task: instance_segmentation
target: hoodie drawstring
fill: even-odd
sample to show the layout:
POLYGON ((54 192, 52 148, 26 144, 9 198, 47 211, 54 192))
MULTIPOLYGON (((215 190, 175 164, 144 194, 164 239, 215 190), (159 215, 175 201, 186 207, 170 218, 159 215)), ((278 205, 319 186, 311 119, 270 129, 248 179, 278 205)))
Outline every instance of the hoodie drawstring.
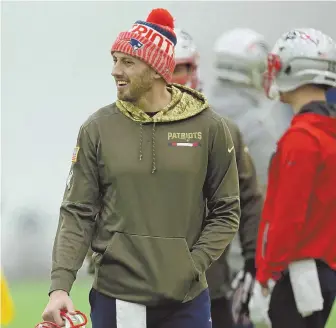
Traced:
POLYGON ((155 150, 155 122, 153 123, 152 134, 152 173, 155 173, 156 169, 156 159, 155 155, 156 157, 155 150))
MULTIPOLYGON (((155 122, 153 123, 152 134, 152 169, 151 174, 155 173, 156 169, 156 162, 155 143, 155 122)), ((139 143, 140 141, 139 148, 139 160, 141 161, 143 157, 143 152, 142 148, 143 144, 143 125, 144 124, 140 123, 140 130, 139 143)))
POLYGON ((143 126, 141 122, 140 124, 140 132, 139 141, 140 143, 139 148, 140 146, 139 153, 139 159, 141 162, 143 155, 142 151, 143 137, 143 126))

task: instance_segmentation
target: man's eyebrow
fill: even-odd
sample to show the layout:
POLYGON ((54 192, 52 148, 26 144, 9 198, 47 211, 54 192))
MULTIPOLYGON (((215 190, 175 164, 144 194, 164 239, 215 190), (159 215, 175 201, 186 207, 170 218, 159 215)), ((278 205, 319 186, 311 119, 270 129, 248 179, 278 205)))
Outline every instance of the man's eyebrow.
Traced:
POLYGON ((125 60, 124 59, 130 60, 134 60, 134 58, 130 56, 124 55, 117 56, 113 55, 113 58, 125 60))

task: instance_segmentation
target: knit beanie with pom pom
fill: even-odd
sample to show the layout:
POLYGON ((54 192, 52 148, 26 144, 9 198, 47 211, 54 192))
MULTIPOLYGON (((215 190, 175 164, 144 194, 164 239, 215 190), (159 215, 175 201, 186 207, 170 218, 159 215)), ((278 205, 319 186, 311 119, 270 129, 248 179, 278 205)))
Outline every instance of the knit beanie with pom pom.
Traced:
POLYGON ((155 70, 159 74, 160 74, 167 83, 171 82, 172 77, 175 67, 174 49, 177 41, 174 31, 174 19, 168 11, 164 9, 159 8, 151 11, 146 21, 139 20, 135 22, 130 30, 126 32, 121 32, 112 46, 111 53, 116 52, 121 52, 140 59, 145 62, 155 70))

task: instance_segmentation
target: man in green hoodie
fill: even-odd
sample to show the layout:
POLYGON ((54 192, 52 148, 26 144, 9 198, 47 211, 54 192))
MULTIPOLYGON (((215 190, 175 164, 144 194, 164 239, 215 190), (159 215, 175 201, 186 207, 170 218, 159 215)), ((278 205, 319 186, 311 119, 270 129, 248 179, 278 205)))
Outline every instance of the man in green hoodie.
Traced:
POLYGON ((69 293, 90 246, 94 250, 95 276, 90 296, 92 328, 138 327, 163 328, 211 328, 210 302, 205 273, 212 263, 219 258, 238 230, 240 214, 238 177, 234 146, 227 126, 221 117, 212 111, 202 94, 186 87, 169 84, 175 67, 174 48, 176 42, 173 19, 165 9, 156 9, 151 12, 146 21, 137 21, 129 31, 120 33, 112 47, 114 66, 112 74, 117 84, 118 100, 114 103, 98 110, 81 126, 72 159, 72 164, 61 208, 60 218, 53 250, 50 296, 49 302, 43 314, 43 319, 63 325, 59 310, 66 309, 70 314, 75 311, 69 293), (205 217, 206 203, 210 212, 205 217))

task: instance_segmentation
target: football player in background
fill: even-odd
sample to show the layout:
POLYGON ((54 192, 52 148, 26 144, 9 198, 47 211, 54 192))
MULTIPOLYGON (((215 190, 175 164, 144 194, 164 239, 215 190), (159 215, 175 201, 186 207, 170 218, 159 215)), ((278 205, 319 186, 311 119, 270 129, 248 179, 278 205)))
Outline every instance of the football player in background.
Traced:
POLYGON ((246 28, 236 28, 225 32, 219 36, 214 45, 214 79, 208 97, 215 110, 219 113, 232 119, 239 127, 256 167, 258 179, 264 190, 267 183, 267 174, 270 158, 275 149, 277 141, 289 125, 293 114, 290 107, 277 101, 271 101, 265 96, 263 88, 263 76, 266 69, 267 56, 269 51, 269 46, 264 36, 253 30, 246 28))
MULTIPOLYGON (((263 83, 269 48, 264 36, 256 31, 246 28, 236 28, 225 32, 219 36, 214 45, 214 69, 215 73, 214 80, 209 93, 209 101, 217 112, 232 119, 239 127, 256 167, 257 177, 264 194, 266 189, 268 178, 268 169, 270 161, 278 140, 289 125, 293 114, 289 105, 282 104, 278 101, 269 100, 264 94, 263 83)), ((252 293, 253 283, 249 284, 249 276, 240 278, 244 275, 240 272, 233 281, 233 286, 235 290, 233 298, 233 314, 239 306, 240 301, 245 299, 245 293, 241 293, 237 287, 239 280, 245 286, 250 286, 250 293, 252 293)), ((236 237, 232 243, 231 259, 239 257, 239 247, 236 237)), ((255 270, 252 277, 255 278, 255 270)))
MULTIPOLYGON (((237 125, 231 120, 224 116, 232 137, 236 154, 240 188, 241 212, 242 210, 239 232, 239 237, 242 248, 242 254, 245 261, 244 267, 235 281, 237 292, 235 295, 234 311, 232 311, 230 295, 232 293, 231 288, 231 282, 232 274, 228 260, 229 253, 228 248, 224 253, 210 268, 207 272, 207 279, 210 291, 211 301, 212 324, 213 328, 232 327, 237 327, 233 323, 245 323, 249 324, 248 315, 248 306, 249 294, 253 285, 253 281, 255 274, 255 249, 257 233, 257 229, 259 222, 263 200, 261 191, 258 184, 256 170, 250 155, 244 142, 243 137, 237 125)), ((199 53, 194 41, 188 32, 182 29, 175 28, 175 32, 177 37, 177 44, 175 48, 175 57, 176 65, 173 77, 173 82, 185 85, 197 90, 202 90, 202 86, 200 76, 199 58, 199 53)))
POLYGON ((336 44, 331 38, 320 31, 311 28, 293 29, 281 36, 268 57, 267 72, 264 82, 265 91, 270 98, 276 98, 291 106, 295 115, 290 126, 280 139, 270 165, 267 193, 258 235, 257 252, 257 280, 264 288, 264 294, 267 295, 267 282, 272 279, 277 280, 270 297, 269 315, 273 328, 293 327, 298 328, 324 328, 336 296, 336 249, 335 245, 336 235, 335 223, 336 213, 336 176, 335 172, 336 162, 336 109, 332 102, 332 88, 336 88, 336 44))

